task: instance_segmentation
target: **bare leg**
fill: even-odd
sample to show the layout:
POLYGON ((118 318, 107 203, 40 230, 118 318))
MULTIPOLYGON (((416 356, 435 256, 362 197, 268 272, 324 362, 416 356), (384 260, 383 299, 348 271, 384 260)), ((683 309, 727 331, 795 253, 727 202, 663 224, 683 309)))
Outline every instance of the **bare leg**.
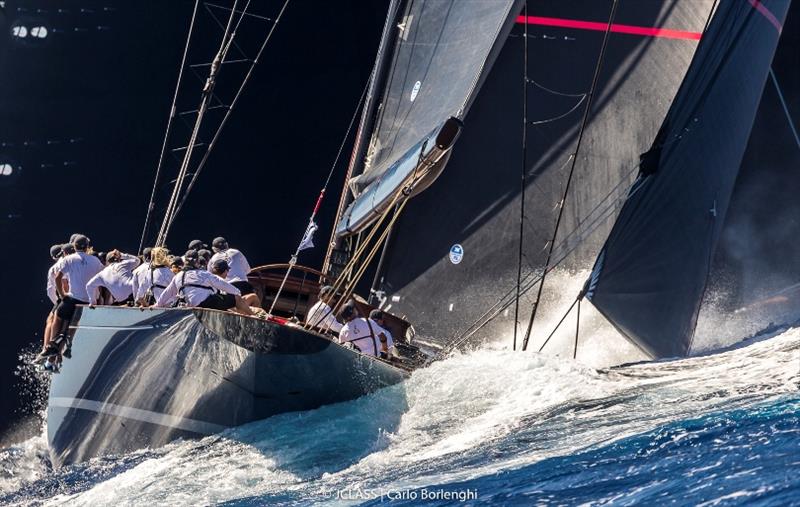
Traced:
POLYGON ((50 312, 47 317, 43 340, 43 351, 47 346, 51 339, 55 317, 54 312, 50 312))
POLYGON ((261 307, 261 302, 257 294, 253 293, 242 296, 242 298, 248 305, 248 306, 257 307, 261 307))
POLYGON ((250 316, 254 315, 249 306, 241 296, 235 296, 236 301, 235 312, 250 316))

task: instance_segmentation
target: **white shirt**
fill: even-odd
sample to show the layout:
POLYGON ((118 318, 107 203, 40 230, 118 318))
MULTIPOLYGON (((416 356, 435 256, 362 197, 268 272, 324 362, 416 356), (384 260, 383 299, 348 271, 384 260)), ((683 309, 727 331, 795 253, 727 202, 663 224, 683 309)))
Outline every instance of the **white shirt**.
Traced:
POLYGON ((48 269, 47 278, 47 283, 46 290, 48 298, 55 304, 57 303, 57 295, 55 281, 55 276, 58 271, 59 267, 59 261, 57 261, 48 269))
POLYGON ((150 263, 148 262, 142 262, 137 268, 133 270, 133 276, 132 280, 133 284, 133 292, 134 300, 137 301, 143 296, 146 289, 141 287, 143 284, 144 278, 142 275, 145 271, 149 271, 150 263))
POLYGON ((229 265, 230 269, 226 279, 228 282, 241 281, 247 281, 247 275, 251 269, 250 265, 244 255, 238 249, 228 248, 227 250, 221 251, 214 254, 208 262, 208 270, 210 271, 215 261, 219 259, 225 259, 229 265))
POLYGON ((122 254, 122 261, 111 263, 93 277, 86 285, 86 291, 90 298, 90 302, 94 302, 97 296, 96 291, 101 287, 105 287, 111 294, 115 302, 123 301, 129 297, 133 291, 133 271, 140 262, 138 258, 132 255, 126 254, 122 254))
POLYGON ((70 283, 70 291, 66 294, 77 300, 89 303, 89 295, 86 290, 86 286, 89 281, 104 268, 102 262, 96 257, 85 252, 80 251, 69 255, 61 259, 58 264, 58 269, 63 275, 67 276, 70 283))
POLYGON ((203 270, 197 269, 193 269, 179 272, 170 282, 165 290, 157 297, 156 306, 161 307, 168 307, 177 297, 183 288, 183 295, 185 296, 188 306, 197 306, 217 290, 223 291, 229 294, 240 295, 240 291, 235 287, 218 276, 203 270), (202 287, 188 286, 189 284, 202 287))
POLYGON ((386 345, 390 350, 393 345, 391 334, 380 326, 374 321, 369 318, 369 325, 367 319, 362 317, 352 320, 343 326, 339 334, 339 340, 343 343, 350 342, 357 346, 362 353, 369 355, 379 355, 382 349, 382 345, 379 338, 380 333, 383 333, 387 339, 386 345), (374 333, 374 344, 373 342, 372 333, 374 333), (378 354, 375 353, 376 346, 378 354), (372 334, 370 330, 371 325, 372 334))
POLYGON ((309 324, 325 330, 329 329, 332 331, 339 333, 343 326, 336 318, 330 306, 322 300, 320 300, 312 306, 307 315, 305 321, 309 324))
POLYGON ((174 276, 173 272, 168 267, 162 266, 152 270, 149 263, 144 263, 133 272, 133 288, 134 300, 138 301, 147 295, 148 290, 152 288, 152 292, 156 299, 168 285, 174 276))

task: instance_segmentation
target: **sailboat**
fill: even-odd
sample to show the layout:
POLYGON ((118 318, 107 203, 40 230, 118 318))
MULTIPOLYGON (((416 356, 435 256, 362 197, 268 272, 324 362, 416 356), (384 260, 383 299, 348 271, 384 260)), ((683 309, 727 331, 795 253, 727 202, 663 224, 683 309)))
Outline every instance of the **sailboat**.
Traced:
MULTIPOLYGON (((73 356, 52 381, 48 409, 48 439, 54 464, 77 462, 99 455, 162 445, 176 438, 201 436, 283 412, 308 409, 350 399, 399 382, 430 359, 425 350, 444 352, 482 335, 520 333, 519 346, 528 346, 519 315, 527 308, 537 309, 545 275, 565 259, 585 262, 601 251, 585 295, 629 337, 656 357, 684 350, 628 320, 644 301, 622 309, 611 303, 625 280, 619 273, 632 267, 624 256, 630 225, 653 221, 636 213, 638 198, 658 201, 658 184, 679 179, 682 159, 693 132, 702 132, 708 147, 728 150, 712 141, 713 131, 737 126, 736 136, 747 136, 777 38, 776 28, 786 8, 755 0, 738 2, 562 2, 517 0, 413 2, 393 0, 390 7, 363 108, 325 264, 320 271, 291 262, 257 268, 249 276, 270 316, 265 320, 207 309, 80 308, 71 324, 73 356), (388 314, 404 360, 388 362, 342 346, 329 332, 300 325, 321 284, 332 284, 346 299, 364 286, 372 274, 367 301, 354 296, 362 314, 378 306, 388 314), (704 113, 732 93, 726 77, 745 61, 750 68, 734 120, 703 122, 704 113)), ((190 141, 156 243, 162 245, 192 183, 185 180, 207 157, 192 157, 194 136, 190 141)), ((741 152, 732 148, 703 170, 724 173, 709 208, 723 218, 741 152)), ((676 307, 668 322, 690 328, 695 317, 676 307)), ((705 235, 703 254, 712 251, 719 231, 705 235)), ((708 267, 691 265, 693 283, 708 267)), ((210 66, 210 79, 225 60, 224 54, 210 66)), ((197 132, 208 102, 197 109, 197 132)), ((306 233, 313 233, 315 206, 306 233)), ((234 5, 228 25, 236 26, 234 5)))
MULTIPOLYGON (((270 264, 252 269, 248 277, 268 313, 266 319, 198 308, 79 307, 69 326, 73 354, 52 381, 48 398, 47 431, 52 464, 58 466, 99 456, 161 446, 177 438, 195 438, 285 412, 306 410, 355 398, 406 379, 413 370, 429 362, 430 356, 413 342, 408 321, 387 312, 383 320, 395 339, 398 356, 386 359, 365 354, 340 342, 328 329, 304 324, 305 314, 315 302, 321 286, 328 283, 340 292, 340 303, 350 299, 363 316, 375 307, 352 293, 362 267, 351 264, 341 277, 330 277, 317 270, 297 264, 297 254, 286 264, 270 264)), ((239 60, 228 52, 236 46, 235 37, 251 3, 232 1, 217 52, 208 64, 191 64, 209 71, 201 85, 200 104, 186 114, 194 118, 177 167, 173 190, 153 243, 164 246, 172 224, 191 190, 288 2, 267 27, 266 34, 255 58, 246 59, 240 82, 229 102, 221 100, 216 78, 239 60), (215 123, 209 119, 213 110, 224 111, 215 123), (200 142, 202 133, 211 133, 208 143, 200 142)), ((459 109, 451 103, 441 111, 442 122, 426 125, 427 139, 403 150, 414 152, 400 165, 402 189, 387 198, 392 204, 421 190, 432 174, 440 171, 461 129, 459 109), (415 166, 408 172, 408 160, 415 166)), ((483 72, 491 68, 491 50, 498 35, 512 23, 512 0, 474 8, 477 4, 448 3, 460 23, 470 23, 484 35, 470 50, 473 59, 461 69, 461 77, 475 89, 483 72)), ((179 113, 176 106, 200 2, 196 2, 142 238, 142 246, 148 237, 156 187, 165 164, 173 124, 179 113)), ((381 52, 404 38, 393 22, 400 2, 396 2, 385 26, 381 52)), ((323 188, 297 252, 310 242, 323 188)), ((379 226, 393 208, 389 205, 374 225, 379 226)), ((370 83, 377 90, 377 69, 370 83)), ((447 19, 434 21, 444 27, 447 19)), ((420 38, 417 45, 430 44, 420 38)))

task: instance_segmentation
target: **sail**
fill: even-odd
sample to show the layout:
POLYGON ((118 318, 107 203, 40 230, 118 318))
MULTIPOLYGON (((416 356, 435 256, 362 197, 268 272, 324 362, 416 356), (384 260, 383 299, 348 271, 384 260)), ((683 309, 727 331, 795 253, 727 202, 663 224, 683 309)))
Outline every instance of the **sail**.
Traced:
POLYGON ((417 169, 418 162, 436 147, 434 142, 449 118, 463 119, 483 75, 490 67, 496 41, 512 23, 511 12, 520 4, 518 0, 431 0, 410 2, 398 8, 394 3, 390 12, 398 21, 395 30, 389 31, 391 57, 387 64, 385 82, 379 96, 373 129, 363 134, 369 138, 364 166, 355 170, 356 176, 349 182, 356 200, 339 221, 338 233, 342 234, 364 226, 377 208, 386 202, 408 179, 417 169))
MULTIPOLYGON (((385 306, 413 323, 419 339, 440 344, 474 333, 473 340, 502 339, 509 344, 515 327, 514 302, 516 294, 522 194, 521 181, 523 162, 523 100, 525 65, 525 31, 527 22, 527 156, 524 164, 526 177, 520 317, 519 329, 524 332, 536 290, 531 290, 542 272, 586 102, 612 7, 613 1, 529 0, 526 19, 521 11, 471 108, 461 136, 441 177, 427 190, 408 203, 394 230, 377 288, 386 294, 385 306)), ((649 147, 688 67, 714 0, 683 2, 659 1, 619 2, 584 136, 553 257, 565 266, 590 269, 636 174, 639 154, 649 147)))
POLYGON ((598 258, 591 277, 587 297, 624 335, 653 357, 684 356, 689 350, 713 255, 724 222, 730 199, 789 3, 785 0, 751 1, 722 2, 699 48, 698 53, 651 148, 642 157, 641 171, 607 241, 598 258))

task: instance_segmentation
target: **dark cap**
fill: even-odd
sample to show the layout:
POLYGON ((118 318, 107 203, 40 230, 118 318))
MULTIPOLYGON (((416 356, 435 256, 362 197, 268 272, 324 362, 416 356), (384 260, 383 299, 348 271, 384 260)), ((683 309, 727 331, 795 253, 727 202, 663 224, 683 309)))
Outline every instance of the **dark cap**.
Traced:
POLYGON ((226 239, 222 237, 218 237, 214 239, 212 243, 212 247, 214 251, 224 250, 228 249, 228 243, 226 239))
POLYGON ((99 251, 101 252, 97 252, 94 254, 104 265, 106 264, 106 260, 107 254, 106 252, 99 251))
POLYGON ((211 266, 211 269, 215 272, 223 272, 227 271, 231 268, 228 263, 225 259, 219 259, 215 260, 211 266))
POLYGON ((350 303, 348 303, 341 308, 339 315, 341 321, 346 321, 350 320, 358 316, 355 306, 350 303))
POLYGON ((193 250, 188 250, 184 255, 183 257, 185 261, 190 262, 196 262, 199 258, 197 250, 191 249, 193 250))
POLYGON ((64 255, 68 255, 74 253, 75 253, 75 249, 73 245, 69 243, 65 243, 67 244, 61 245, 62 252, 63 250, 64 255))
POLYGON ((71 242, 74 246, 76 250, 86 250, 90 246, 90 242, 89 238, 83 235, 75 235, 75 239, 71 242))
POLYGON ((202 240, 196 239, 190 242, 188 246, 189 250, 196 250, 207 249, 208 245, 203 242, 202 240))
POLYGON ((198 253, 198 257, 207 261, 213 256, 212 252, 206 249, 201 249, 196 253, 198 253))
POLYGON ((62 245, 58 244, 56 245, 52 245, 50 248, 50 254, 51 258, 55 259, 61 256, 63 252, 62 251, 62 245))
POLYGON ((152 248, 150 247, 146 247, 142 250, 142 254, 145 260, 145 261, 149 261, 151 258, 152 248))
POLYGON ((382 320, 384 317, 384 312, 380 310, 376 309, 375 309, 371 311, 369 315, 370 319, 375 320, 382 320))
POLYGON ((78 237, 83 235, 79 233, 75 233, 71 235, 69 241, 70 244, 73 244, 78 237))
POLYGON ((179 256, 173 256, 170 260, 170 266, 173 266, 181 268, 185 265, 184 264, 183 259, 179 256))

